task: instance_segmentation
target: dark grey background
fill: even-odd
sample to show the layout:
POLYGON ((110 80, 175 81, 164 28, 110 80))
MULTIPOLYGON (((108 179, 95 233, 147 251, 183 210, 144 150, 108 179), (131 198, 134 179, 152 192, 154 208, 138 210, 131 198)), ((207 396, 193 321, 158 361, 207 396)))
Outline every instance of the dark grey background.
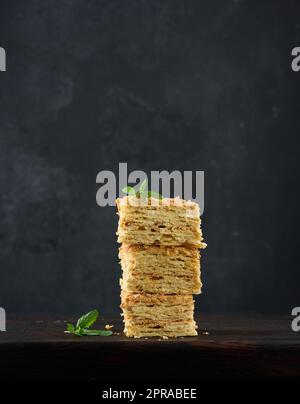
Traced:
POLYGON ((299 305, 300 274, 297 262, 299 214, 299 86, 300 74, 291 71, 291 48, 300 45, 300 26, 298 1, 124 1, 108 0, 2 1, 0 7, 0 45, 7 50, 7 72, 0 74, 0 304, 10 313, 80 314, 97 306, 105 316, 119 313, 119 269, 115 234, 117 222, 114 208, 97 208, 95 197, 97 189, 95 180, 98 170, 117 170, 119 162, 128 162, 130 169, 205 170, 205 209, 203 227, 208 246, 202 261, 204 291, 198 302, 199 312, 279 312, 289 314, 292 307, 299 305))

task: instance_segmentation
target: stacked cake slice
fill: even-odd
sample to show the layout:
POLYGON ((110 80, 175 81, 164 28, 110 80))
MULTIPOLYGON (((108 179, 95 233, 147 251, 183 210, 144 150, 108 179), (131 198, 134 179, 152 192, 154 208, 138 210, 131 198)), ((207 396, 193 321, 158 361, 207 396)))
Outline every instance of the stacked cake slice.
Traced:
POLYGON ((192 249, 185 247, 175 247, 135 245, 122 244, 119 254, 123 271, 122 287, 129 292, 172 294, 197 294, 201 292, 200 270, 199 263, 199 253, 197 249, 192 249))
POLYGON ((197 335, 195 322, 193 318, 194 308, 194 303, 192 295, 176 295, 140 293, 131 293, 124 290, 121 292, 122 308, 124 312, 125 332, 127 336, 141 337, 160 336, 190 336, 197 335))
POLYGON ((197 335, 195 322, 193 318, 194 308, 193 294, 197 294, 201 292, 199 248, 204 248, 200 226, 199 206, 195 203, 177 198, 172 199, 166 198, 160 200, 152 198, 144 199, 129 196, 117 200, 117 205, 119 217, 118 236, 118 242, 122 243, 119 254, 123 273, 121 281, 121 308, 123 309, 126 335, 135 337, 152 336, 186 336, 197 335))

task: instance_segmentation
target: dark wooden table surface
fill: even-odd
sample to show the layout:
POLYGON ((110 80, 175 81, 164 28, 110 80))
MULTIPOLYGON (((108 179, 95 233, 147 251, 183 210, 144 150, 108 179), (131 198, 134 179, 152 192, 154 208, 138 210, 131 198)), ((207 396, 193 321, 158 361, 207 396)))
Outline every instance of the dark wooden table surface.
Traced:
POLYGON ((103 321, 97 325, 114 324, 114 330, 117 334, 110 337, 77 337, 64 334, 65 320, 17 319, 8 321, 7 332, 0 332, 0 355, 1 361, 0 374, 1 380, 16 381, 92 381, 138 381, 159 382, 175 380, 194 382, 204 381, 211 382, 221 381, 225 382, 246 381, 267 381, 300 380, 300 332, 296 333, 291 330, 291 317, 256 317, 245 315, 243 316, 206 316, 199 319, 199 337, 162 340, 163 339, 128 339, 122 333, 122 321, 111 319, 103 321))

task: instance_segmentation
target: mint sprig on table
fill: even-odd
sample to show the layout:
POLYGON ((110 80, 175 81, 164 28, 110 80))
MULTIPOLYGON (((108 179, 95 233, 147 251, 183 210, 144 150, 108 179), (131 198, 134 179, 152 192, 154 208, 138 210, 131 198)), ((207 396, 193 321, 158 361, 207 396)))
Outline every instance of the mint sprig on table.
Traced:
POLYGON ((147 198, 152 197, 158 199, 163 199, 163 196, 160 194, 156 192, 146 189, 147 185, 147 180, 145 179, 142 183, 137 191, 132 187, 131 186, 127 186, 122 189, 122 192, 128 195, 137 197, 138 198, 147 198))
POLYGON ((93 310, 79 318, 75 327, 72 323, 67 323, 67 329, 64 333, 73 334, 79 336, 108 336, 112 335, 112 331, 106 330, 100 330, 90 329, 90 326, 94 324, 98 318, 99 314, 98 310, 93 310))

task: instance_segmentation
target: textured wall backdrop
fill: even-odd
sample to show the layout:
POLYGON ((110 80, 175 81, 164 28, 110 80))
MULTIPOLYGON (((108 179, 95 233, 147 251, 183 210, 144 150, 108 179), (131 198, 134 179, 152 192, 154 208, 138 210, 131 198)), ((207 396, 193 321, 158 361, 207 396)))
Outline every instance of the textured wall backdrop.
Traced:
POLYGON ((95 197, 97 188, 95 180, 98 171, 104 169, 117 170, 119 162, 128 162, 130 169, 205 170, 205 212, 203 218, 204 235, 209 246, 203 255, 203 294, 198 300, 198 310, 206 312, 280 312, 289 314, 292 307, 298 305, 300 277, 296 257, 299 217, 298 164, 300 75, 291 71, 291 49, 300 44, 299 8, 296 1, 188 1, 96 0, 14 1, 2 0, 0 7, 0 45, 7 51, 7 72, 0 73, 0 304, 10 313, 79 314, 98 306, 104 315, 119 314, 119 269, 115 234, 117 222, 114 208, 97 208, 95 197))

